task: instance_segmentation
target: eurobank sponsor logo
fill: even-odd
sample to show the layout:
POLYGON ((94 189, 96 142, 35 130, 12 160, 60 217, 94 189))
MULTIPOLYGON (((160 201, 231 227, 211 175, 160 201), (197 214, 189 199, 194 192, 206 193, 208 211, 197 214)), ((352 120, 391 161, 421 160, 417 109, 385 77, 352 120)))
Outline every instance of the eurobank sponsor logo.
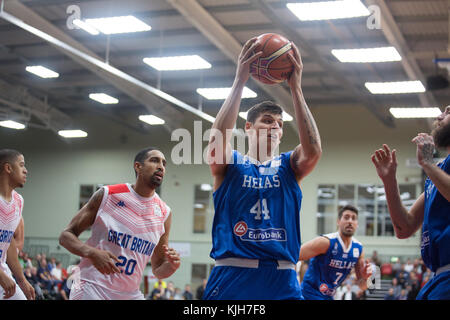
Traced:
POLYGON ((247 232, 239 238, 244 241, 253 241, 257 242, 264 241, 286 241, 286 230, 284 229, 279 228, 257 229, 253 229, 249 228, 247 232))

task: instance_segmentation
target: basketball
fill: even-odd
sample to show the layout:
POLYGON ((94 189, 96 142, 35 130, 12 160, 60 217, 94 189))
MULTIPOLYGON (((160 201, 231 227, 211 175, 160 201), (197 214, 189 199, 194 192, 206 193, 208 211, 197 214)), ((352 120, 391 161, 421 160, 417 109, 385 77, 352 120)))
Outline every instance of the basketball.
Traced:
POLYGON ((281 35, 273 33, 259 35, 256 41, 258 44, 254 51, 257 52, 262 51, 263 55, 253 62, 250 66, 250 72, 252 77, 265 84, 274 84, 283 82, 288 78, 293 70, 293 66, 288 56, 289 52, 292 52, 292 47, 290 41, 281 35))

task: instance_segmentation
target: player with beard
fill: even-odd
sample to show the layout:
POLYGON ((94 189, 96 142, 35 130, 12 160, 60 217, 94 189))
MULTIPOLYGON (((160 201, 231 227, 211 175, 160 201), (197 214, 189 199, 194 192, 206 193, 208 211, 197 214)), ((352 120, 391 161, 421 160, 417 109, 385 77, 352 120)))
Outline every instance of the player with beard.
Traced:
POLYGON ((367 279, 372 275, 371 266, 368 261, 364 261, 363 245, 353 237, 358 225, 358 211, 356 207, 347 205, 339 210, 337 223, 338 227, 337 232, 320 236, 305 243, 301 247, 299 260, 303 261, 311 259, 307 270, 301 285, 301 291, 305 300, 332 300, 337 288, 341 285, 354 268, 356 275, 358 284, 361 290, 367 290, 367 279))
POLYGON ((174 249, 168 247, 168 242, 172 216, 170 209, 154 190, 161 185, 165 172, 166 161, 164 155, 159 151, 153 148, 147 148, 137 154, 134 161, 134 168, 136 176, 135 184, 123 184, 104 186, 98 190, 72 220, 68 226, 60 235, 60 244, 72 253, 81 256, 79 279, 72 286, 70 294, 70 300, 143 300, 144 296, 139 289, 143 271, 151 258, 152 273, 161 280, 170 276, 180 267, 180 256, 174 249), (91 227, 91 237, 84 244, 79 238, 79 234, 91 227))
POLYGON ((434 276, 421 290, 416 298, 420 300, 435 300, 450 299, 450 169, 450 106, 447 106, 444 112, 436 118, 431 136, 425 133, 420 133, 412 140, 416 145, 418 162, 427 176, 424 188, 425 192, 421 194, 409 210, 402 204, 396 177, 397 162, 396 157, 396 150, 392 150, 385 144, 372 155, 372 161, 380 178, 383 182, 389 211, 397 238, 404 239, 411 236, 422 226, 421 254, 426 266, 434 272, 434 276), (432 159, 435 147, 447 150, 447 156, 444 161, 436 165, 432 159))

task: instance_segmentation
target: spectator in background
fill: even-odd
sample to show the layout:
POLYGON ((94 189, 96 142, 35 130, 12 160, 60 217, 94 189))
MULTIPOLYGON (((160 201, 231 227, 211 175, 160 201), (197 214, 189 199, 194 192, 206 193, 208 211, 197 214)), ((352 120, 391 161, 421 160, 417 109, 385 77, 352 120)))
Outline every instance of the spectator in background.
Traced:
POLYGON ((342 296, 342 300, 356 300, 356 295, 352 288, 353 287, 349 284, 347 284, 345 288, 345 290, 342 296))
POLYGON ((50 257, 50 262, 48 264, 48 268, 50 272, 56 267, 56 259, 52 257, 51 259, 50 257))
POLYGON ((202 300, 203 294, 206 287, 207 281, 207 279, 203 279, 202 282, 202 284, 197 288, 196 293, 196 299, 198 300, 202 300))
POLYGON ((394 295, 394 289, 391 287, 386 295, 385 294, 384 300, 396 300, 396 297, 394 295))
POLYGON ((391 288, 393 288, 393 292, 395 297, 398 297, 400 294, 402 289, 403 289, 401 285, 398 283, 398 279, 396 278, 394 278, 392 279, 391 288))
POLYGON ((174 300, 183 300, 183 296, 181 292, 181 289, 177 287, 176 287, 174 291, 173 301, 174 300))
POLYGON ((63 280, 62 273, 62 264, 59 262, 57 262, 56 261, 54 269, 53 267, 50 272, 54 279, 57 280, 61 281, 63 280))
POLYGON ((29 256, 28 253, 24 252, 23 255, 23 269, 27 268, 28 266, 29 268, 33 267, 33 265, 32 261, 29 256))
POLYGON ((396 300, 407 300, 407 291, 406 289, 402 289, 400 294, 397 298, 396 300))
POLYGON ((183 296, 184 300, 192 300, 194 299, 193 295, 191 291, 191 286, 188 284, 186 284, 185 287, 185 291, 183 292, 183 296))
POLYGON ((408 300, 415 300, 415 299, 419 292, 421 288, 420 282, 417 277, 416 273, 413 270, 411 273, 410 271, 409 279, 407 282, 407 286, 409 287, 408 292, 408 300))
POLYGON ((393 266, 394 277, 398 277, 398 275, 401 270, 401 265, 402 267, 401 261, 398 257, 397 259, 393 266))
POLYGON ((414 266, 413 264, 412 264, 410 259, 407 259, 407 262, 404 267, 404 271, 407 271, 405 272, 410 273, 412 270, 413 272, 414 266))
POLYGON ((174 298, 175 291, 173 282, 171 281, 169 281, 167 285, 167 287, 164 292, 162 296, 164 300, 173 300, 174 298))
POLYGON ((42 300, 44 299, 44 295, 42 291, 41 285, 39 281, 39 278, 37 274, 37 269, 34 267, 26 267, 24 270, 24 274, 27 280, 33 287, 35 291, 37 300, 42 300))
POLYGON ((347 291, 346 286, 345 288, 344 283, 342 283, 341 286, 339 286, 336 290, 336 292, 334 296, 334 300, 343 300, 344 293, 347 291))
POLYGON ((375 250, 374 249, 371 259, 372 261, 376 266, 381 267, 381 262, 378 256, 378 252, 375 250))

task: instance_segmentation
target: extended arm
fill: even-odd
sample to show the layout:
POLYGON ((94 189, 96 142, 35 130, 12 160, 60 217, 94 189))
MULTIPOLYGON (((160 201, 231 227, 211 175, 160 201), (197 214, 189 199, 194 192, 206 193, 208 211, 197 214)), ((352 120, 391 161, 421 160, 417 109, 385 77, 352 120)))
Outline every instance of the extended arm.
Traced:
POLYGON ((291 156, 291 165, 296 175, 297 181, 300 181, 313 170, 321 156, 322 152, 320 135, 314 119, 306 103, 301 86, 301 81, 303 66, 300 54, 298 48, 292 43, 293 52, 294 52, 293 56, 289 55, 288 56, 294 66, 294 70, 289 79, 289 84, 292 96, 296 121, 299 132, 299 137, 300 143, 295 149, 291 156))
POLYGON ((19 224, 14 234, 14 238, 16 243, 16 245, 18 252, 22 251, 23 250, 24 242, 24 223, 23 216, 20 220, 19 224))
POLYGON ((328 238, 320 236, 309 241, 302 245, 301 246, 299 260, 304 261, 308 260, 316 256, 326 253, 328 249, 330 244, 330 240, 328 238))
POLYGON ((396 150, 391 151, 385 143, 382 149, 378 149, 371 157, 378 174, 382 181, 384 186, 388 208, 397 238, 403 239, 408 238, 416 232, 422 224, 424 215, 424 194, 422 193, 413 205, 409 211, 406 208, 401 201, 400 194, 396 177, 397 160, 396 159, 396 150))
POLYGON ((120 273, 120 269, 114 264, 113 260, 119 262, 116 256, 107 251, 96 249, 84 243, 78 238, 80 234, 88 228, 93 225, 104 194, 104 189, 102 188, 95 192, 94 194, 85 206, 84 205, 61 234, 59 240, 60 244, 70 252, 79 256, 89 258, 97 269, 99 271, 104 274, 120 273))
POLYGON ((253 51, 257 45, 256 38, 252 38, 245 43, 239 56, 236 74, 230 94, 224 102, 217 115, 212 127, 209 143, 209 163, 212 174, 217 181, 215 183, 215 190, 219 186, 226 171, 227 161, 230 157, 231 153, 231 146, 230 141, 231 137, 231 133, 236 123, 240 106, 242 93, 245 85, 249 78, 249 72, 250 64, 260 56, 262 51, 252 55, 253 51))
POLYGON ((356 276, 357 284, 362 291, 367 290, 368 287, 367 280, 371 277, 372 273, 372 267, 369 261, 368 260, 364 260, 364 253, 361 253, 361 255, 357 262, 355 266, 355 272, 356 276))
POLYGON ((151 258, 151 262, 152 270, 153 274, 159 279, 163 279, 169 277, 179 268, 180 264, 180 258, 178 253, 172 248, 168 248, 168 243, 172 217, 172 214, 170 213, 164 224, 165 232, 161 237, 159 242, 155 249, 151 258))

